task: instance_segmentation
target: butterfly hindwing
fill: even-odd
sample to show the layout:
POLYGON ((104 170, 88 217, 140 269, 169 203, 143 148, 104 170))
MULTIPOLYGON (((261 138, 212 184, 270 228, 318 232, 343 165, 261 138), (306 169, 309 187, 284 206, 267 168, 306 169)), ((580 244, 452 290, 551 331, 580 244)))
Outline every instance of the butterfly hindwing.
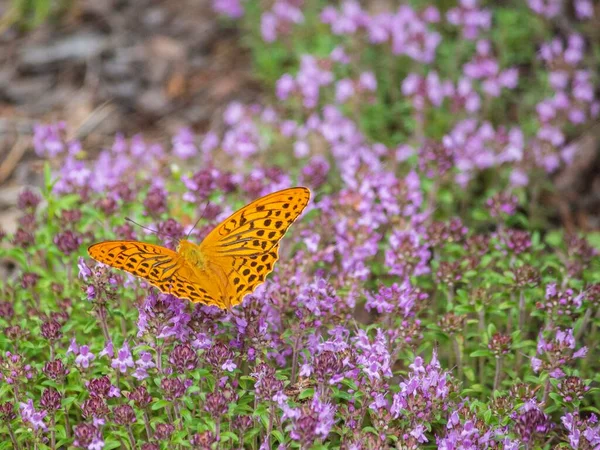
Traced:
POLYGON ((88 251, 91 257, 109 266, 126 271, 147 281, 158 288, 162 292, 174 295, 180 298, 186 298, 193 302, 199 302, 224 308, 220 293, 215 288, 215 283, 207 275, 195 269, 181 258, 179 254, 165 247, 134 241, 107 241, 89 246, 88 251))
POLYGON ((167 248, 151 244, 134 241, 106 241, 101 243, 95 244, 88 248, 88 253, 95 259, 105 264, 128 272, 139 277, 146 279, 154 284, 168 278, 177 269, 180 264, 180 258, 177 253, 167 248))

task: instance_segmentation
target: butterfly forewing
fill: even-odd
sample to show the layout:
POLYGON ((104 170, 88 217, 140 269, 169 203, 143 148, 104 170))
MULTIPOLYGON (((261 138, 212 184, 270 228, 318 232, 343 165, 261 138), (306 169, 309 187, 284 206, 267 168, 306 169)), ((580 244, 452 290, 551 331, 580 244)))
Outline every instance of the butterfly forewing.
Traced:
POLYGON ((208 275, 195 270, 177 253, 165 247, 134 241, 107 241, 90 246, 88 250, 91 257, 109 266, 126 271, 147 281, 165 293, 169 293, 181 298, 187 298, 192 301, 215 305, 224 308, 225 306, 222 302, 218 293, 210 292, 210 286, 214 284, 208 275))
POLYGON ((310 198, 310 191, 303 187, 296 187, 269 194, 249 204, 232 215, 216 227, 204 240, 200 245, 201 252, 211 262, 224 270, 227 277, 226 302, 232 306, 238 304, 245 295, 253 291, 273 269, 278 257, 279 242, 293 222, 297 219, 307 205, 310 198))

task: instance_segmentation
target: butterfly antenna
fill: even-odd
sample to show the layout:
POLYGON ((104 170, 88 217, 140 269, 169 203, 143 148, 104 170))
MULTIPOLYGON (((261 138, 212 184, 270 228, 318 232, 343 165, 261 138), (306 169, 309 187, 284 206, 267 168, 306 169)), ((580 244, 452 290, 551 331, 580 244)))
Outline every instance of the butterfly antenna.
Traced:
POLYGON ((210 202, 211 201, 207 200, 206 204, 203 210, 201 215, 194 225, 189 231, 186 236, 186 241, 187 239, 195 228, 203 217, 210 202))
POLYGON ((125 219, 126 221, 134 224, 142 228, 154 233, 158 235, 159 232, 142 225, 127 217, 125 219))

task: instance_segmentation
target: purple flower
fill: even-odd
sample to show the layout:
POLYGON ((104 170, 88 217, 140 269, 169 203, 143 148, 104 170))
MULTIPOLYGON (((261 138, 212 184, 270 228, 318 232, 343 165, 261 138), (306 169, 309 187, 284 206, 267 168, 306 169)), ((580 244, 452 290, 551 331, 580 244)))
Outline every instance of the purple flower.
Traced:
POLYGON ((396 283, 389 287, 383 287, 375 294, 366 294, 367 300, 364 308, 368 311, 375 309, 378 313, 389 313, 396 311, 400 313, 402 318, 406 318, 414 314, 414 309, 416 304, 426 301, 428 295, 412 287, 409 279, 406 279, 400 286, 396 283))
POLYGON ((358 330, 356 337, 352 338, 353 343, 358 352, 356 362, 360 365, 362 370, 371 382, 375 380, 382 380, 392 375, 391 366, 391 356, 389 352, 388 345, 385 335, 382 329, 376 328, 376 337, 372 343, 365 331, 361 329, 358 330))
POLYGON ((87 279, 92 276, 92 272, 85 262, 85 260, 83 257, 79 257, 78 261, 78 265, 79 271, 78 277, 85 281, 89 280, 87 279))
POLYGON ((309 408, 303 408, 298 412, 284 405, 284 413, 285 417, 290 418, 292 423, 289 429, 291 438, 296 441, 307 447, 317 439, 326 439, 328 436, 335 422, 335 415, 336 409, 331 403, 321 401, 318 395, 315 394, 309 408))
POLYGON ((461 0, 458 7, 452 8, 448 11, 446 16, 449 23, 462 28, 462 33, 464 38, 471 40, 477 39, 481 31, 485 31, 489 29, 491 25, 491 12, 487 10, 478 8, 478 0, 461 0))
POLYGON ((59 123, 46 125, 40 124, 34 125, 34 130, 33 143, 36 154, 43 157, 54 158, 66 149, 65 139, 66 129, 66 122, 57 122, 59 123))
POLYGON ((151 333, 155 336, 162 339, 173 338, 183 342, 187 341, 191 331, 188 325, 191 317, 186 312, 187 301, 178 298, 167 294, 157 294, 152 292, 145 300, 139 311, 138 324, 138 336, 142 336, 145 333, 151 333))
POLYGON ((43 431, 47 430, 47 427, 43 420, 47 414, 47 411, 36 411, 33 404, 33 402, 30 398, 26 403, 19 403, 20 410, 22 418, 24 422, 28 422, 36 431, 41 428, 43 431))
POLYGON ((536 372, 545 371, 549 373, 552 378, 561 378, 565 375, 563 370, 567 365, 576 359, 585 357, 587 353, 587 347, 583 347, 575 351, 576 343, 572 329, 563 329, 557 328, 554 332, 553 340, 546 340, 543 333, 539 334, 538 339, 536 356, 531 359, 532 368, 536 372))
POLYGON ((212 7, 217 13, 226 15, 233 19, 237 19, 243 16, 244 10, 241 4, 240 0, 212 0, 212 7))
MULTIPOLYGON (((79 350, 72 351, 78 356, 76 356, 75 363, 80 367, 85 369, 89 368, 91 361, 95 360, 95 355, 91 352, 88 345, 83 345, 77 349, 79 350)), ((75 341, 73 339, 71 346, 69 349, 70 351, 75 341)), ((75 348, 77 345, 75 342, 75 348)))
POLYGON ((73 444, 75 447, 90 450, 102 450, 104 447, 104 442, 102 438, 100 430, 93 424, 84 423, 77 425, 74 429, 74 436, 75 438, 73 444))
POLYGON ((199 152, 194 142, 194 135, 190 128, 181 128, 177 134, 172 138, 173 153, 178 157, 184 160, 188 159, 194 156, 199 152))
POLYGON ((349 79, 343 79, 336 82, 336 92, 335 96, 336 102, 342 104, 349 100, 355 93, 354 82, 349 79))
POLYGON ((111 358, 115 357, 114 356, 114 347, 112 341, 109 341, 104 348, 99 354, 100 357, 107 356, 111 358))
POLYGON ((532 10, 538 14, 550 19, 557 16, 561 13, 562 9, 562 0, 527 0, 528 5, 532 10))
POLYGON ((589 19, 594 17, 594 6, 592 0, 575 0, 574 3, 575 12, 578 19, 582 20, 589 19))
MULTIPOLYGON (((416 413, 420 419, 424 420, 437 412, 437 408, 442 408, 452 388, 450 374, 446 371, 442 371, 441 366, 437 358, 437 352, 433 351, 431 362, 425 366, 421 357, 415 357, 413 364, 409 365, 410 371, 405 379, 400 382, 400 391, 393 395, 393 402, 390 408, 390 412, 395 419, 402 415, 409 416, 416 413)), ((447 426, 451 426, 451 420, 447 426)))
POLYGON ((125 341, 122 347, 118 350, 116 358, 112 359, 111 367, 118 369, 122 373, 126 373, 128 368, 134 367, 134 363, 130 349, 127 341, 125 341))
POLYGON ((413 276, 417 276, 429 273, 430 269, 428 263, 430 252, 425 244, 422 244, 419 234, 414 231, 406 231, 396 230, 391 235, 389 241, 390 245, 385 255, 385 259, 386 265, 390 268, 389 273, 396 275, 403 278, 413 276))

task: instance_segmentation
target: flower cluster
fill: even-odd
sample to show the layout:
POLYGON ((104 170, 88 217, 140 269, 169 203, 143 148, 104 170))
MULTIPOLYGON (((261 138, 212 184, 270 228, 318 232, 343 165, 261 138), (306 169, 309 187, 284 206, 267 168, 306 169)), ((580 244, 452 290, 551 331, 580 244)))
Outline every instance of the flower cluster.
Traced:
POLYGON ((186 126, 161 145, 137 136, 116 136, 108 149, 87 149, 90 143, 69 140, 66 123, 35 126, 32 147, 47 165, 44 189, 25 188, 15 199, 20 215, 14 234, 1 236, 10 273, 0 284, 0 437, 12 448, 70 447, 94 450, 123 447, 153 450, 174 445, 195 448, 392 448, 539 448, 551 446, 596 449, 600 444, 598 418, 590 413, 597 391, 600 290, 597 239, 581 230, 562 231, 548 201, 558 193, 549 176, 575 161, 579 150, 573 143, 598 116, 598 55, 591 50, 599 9, 590 1, 531 0, 510 6, 459 0, 444 6, 410 3, 391 9, 352 0, 331 4, 294 0, 264 2, 213 0, 214 10, 236 20, 266 94, 257 105, 233 100, 202 137, 186 126), (250 294, 227 310, 171 295, 188 284, 225 295, 264 260, 253 242, 267 233, 272 244, 268 277, 250 294), (261 196, 297 184, 311 188, 310 205, 282 236, 270 229, 279 201, 262 210, 250 202, 261 196), (103 240, 138 240, 113 257, 124 272, 92 261, 84 248, 103 240), (199 244, 216 226, 245 204, 249 208, 218 229, 217 251, 204 246, 184 255, 175 253, 181 238, 199 244), (144 267, 151 275, 135 278, 144 267))

